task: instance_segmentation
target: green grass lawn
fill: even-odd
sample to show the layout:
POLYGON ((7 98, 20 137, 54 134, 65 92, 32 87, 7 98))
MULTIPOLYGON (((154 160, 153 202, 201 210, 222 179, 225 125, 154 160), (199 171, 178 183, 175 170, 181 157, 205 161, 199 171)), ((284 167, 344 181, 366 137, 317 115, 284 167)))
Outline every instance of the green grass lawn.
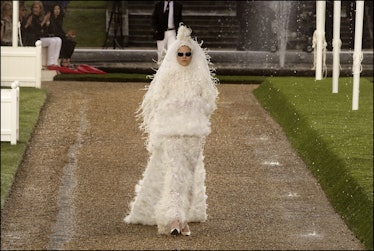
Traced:
POLYGON ((282 127, 291 143, 298 152, 318 180, 335 209, 340 214, 347 224, 368 249, 373 249, 373 83, 371 79, 360 78, 360 89, 359 110, 352 111, 352 84, 353 78, 340 78, 339 85, 339 93, 332 94, 332 78, 316 81, 312 78, 290 77, 273 77, 267 79, 254 93, 261 103, 282 127))
POLYGON ((77 43, 77 48, 82 47, 102 47, 105 42, 106 26, 105 28, 106 12, 106 8, 109 1, 70 1, 67 10, 64 20, 64 24, 63 24, 65 32, 69 30, 75 30, 77 35, 75 39, 77 43))
POLYGON ((1 208, 3 208, 4 202, 10 188, 19 165, 21 162, 35 125, 38 119, 40 110, 44 103, 46 98, 46 92, 42 89, 30 88, 24 87, 26 88, 20 88, 20 105, 19 134, 19 140, 15 146, 7 142, 1 142, 1 208))

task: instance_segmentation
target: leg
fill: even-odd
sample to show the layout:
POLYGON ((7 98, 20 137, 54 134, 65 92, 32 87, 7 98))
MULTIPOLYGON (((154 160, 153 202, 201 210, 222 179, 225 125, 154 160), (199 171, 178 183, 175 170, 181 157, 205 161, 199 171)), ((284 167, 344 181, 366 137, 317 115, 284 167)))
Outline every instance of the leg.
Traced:
POLYGON ((62 41, 61 38, 57 37, 55 37, 51 38, 53 39, 53 56, 55 64, 58 64, 59 57, 62 45, 62 41))
POLYGON ((58 65, 58 61, 61 48, 61 39, 57 37, 45 37, 41 38, 42 43, 42 47, 48 47, 48 55, 47 64, 48 66, 53 65, 58 65))
POLYGON ((47 66, 53 65, 51 63, 50 54, 50 50, 49 48, 51 44, 51 40, 48 38, 43 38, 45 37, 41 38, 40 39, 42 43, 42 47, 47 47, 47 66))
POLYGON ((61 63, 61 65, 65 67, 69 67, 69 60, 66 58, 62 58, 61 63))
POLYGON ((169 48, 172 43, 176 40, 176 34, 175 30, 165 31, 164 39, 162 40, 157 40, 158 56, 158 65, 160 65, 166 54, 167 49, 169 48))
POLYGON ((60 53, 60 58, 62 58, 64 60, 67 65, 64 66, 69 66, 70 62, 70 59, 74 51, 76 44, 76 42, 65 38, 66 39, 62 39, 62 45, 60 53))
POLYGON ((159 66, 160 65, 165 55, 166 45, 166 39, 165 36, 163 40, 157 40, 157 50, 158 58, 157 62, 159 66))
POLYGON ((167 41, 167 45, 166 49, 170 48, 171 44, 175 41, 176 41, 176 31, 174 30, 170 30, 166 32, 165 31, 165 36, 167 41))

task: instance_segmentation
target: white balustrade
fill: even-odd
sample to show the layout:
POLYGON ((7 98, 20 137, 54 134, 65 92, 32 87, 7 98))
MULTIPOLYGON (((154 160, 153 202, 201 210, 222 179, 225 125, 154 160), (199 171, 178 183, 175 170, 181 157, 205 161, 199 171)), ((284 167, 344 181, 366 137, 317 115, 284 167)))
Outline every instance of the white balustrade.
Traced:
POLYGON ((11 85, 11 89, 7 89, 3 88, 1 90, 1 141, 7 141, 14 145, 16 144, 19 139, 19 101, 20 95, 19 82, 15 80, 11 85))

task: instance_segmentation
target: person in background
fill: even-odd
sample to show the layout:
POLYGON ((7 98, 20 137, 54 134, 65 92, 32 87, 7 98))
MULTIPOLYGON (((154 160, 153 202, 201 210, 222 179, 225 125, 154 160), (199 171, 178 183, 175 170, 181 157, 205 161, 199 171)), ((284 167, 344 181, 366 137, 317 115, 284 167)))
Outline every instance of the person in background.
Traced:
POLYGON ((38 1, 34 1, 31 7, 31 14, 28 15, 21 26, 24 33, 22 36, 24 41, 22 42, 26 46, 34 46, 37 40, 41 40, 42 44, 42 47, 48 47, 47 65, 49 69, 59 65, 59 58, 62 42, 61 37, 53 36, 49 37, 46 33, 47 28, 50 23, 50 18, 51 12, 44 15, 42 2, 38 1))
POLYGON ((170 46, 176 39, 177 29, 182 21, 182 4, 177 1, 167 0, 169 1, 159 1, 155 3, 154 8, 152 14, 152 20, 153 38, 157 41, 157 45, 158 65, 160 65, 165 55, 166 51, 170 46))
POLYGON ((20 3, 19 6, 19 21, 21 25, 23 21, 24 22, 25 19, 27 15, 27 10, 25 6, 25 5, 20 3))
MULTIPOLYGON (((2 8, 4 8, 2 11, 2 16, 3 18, 3 13, 5 18, 1 20, 1 45, 4 46, 10 46, 12 45, 13 23, 12 16, 13 18, 13 10, 12 3, 8 1, 7 1, 3 3, 2 8)), ((20 1, 19 6, 19 23, 21 23, 25 20, 27 10, 23 3, 23 1, 20 1)), ((22 46, 22 40, 20 37, 17 45, 22 46)))
POLYGON ((143 99, 137 115, 143 120, 140 127, 147 135, 147 149, 150 154, 149 161, 141 179, 135 187, 136 196, 130 204, 130 212, 123 221, 130 224, 157 225, 159 234, 190 236, 189 222, 203 222, 207 219, 206 208, 206 201, 205 172, 203 151, 206 137, 210 134, 210 117, 216 108, 216 103, 218 92, 216 85, 218 81, 212 73, 209 57, 196 41, 190 37, 192 30, 182 25, 179 29, 176 41, 170 46, 143 99))
POLYGON ((58 3, 55 3, 53 7, 52 13, 50 17, 50 23, 48 27, 47 32, 48 36, 55 36, 60 37, 62 41, 62 45, 60 53, 61 65, 62 66, 69 67, 72 54, 73 54, 76 44, 77 43, 73 40, 75 37, 75 32, 71 30, 66 33, 63 29, 63 25, 64 13, 61 7, 58 3))
POLYGON ((12 44, 12 28, 13 30, 12 17, 13 11, 12 4, 8 2, 6 2, 2 5, 1 14, 1 46, 11 46, 12 44))
MULTIPOLYGON (((27 10, 23 2, 25 1, 20 1, 19 6, 19 24, 21 24, 25 22, 25 19, 27 15, 27 10)), ((22 27, 19 27, 18 33, 19 32, 18 40, 18 44, 19 46, 23 46, 22 33, 22 27)))

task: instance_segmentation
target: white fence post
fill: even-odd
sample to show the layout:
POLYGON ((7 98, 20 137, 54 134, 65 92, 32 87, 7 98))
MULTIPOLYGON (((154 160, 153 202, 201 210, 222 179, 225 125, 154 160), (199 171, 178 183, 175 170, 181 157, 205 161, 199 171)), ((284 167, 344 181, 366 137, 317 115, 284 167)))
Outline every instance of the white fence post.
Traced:
POLYGON ((35 74, 35 87, 37 88, 41 88, 41 81, 42 63, 42 42, 39 40, 35 42, 36 50, 36 57, 35 74))
POLYGON ((12 14, 12 47, 17 48, 18 46, 18 32, 19 8, 19 1, 13 1, 12 3, 13 7, 12 14))
POLYGON ((353 60, 353 64, 352 68, 353 74, 353 83, 352 106, 352 110, 358 110, 359 106, 359 95, 360 75, 362 66, 361 63, 363 58, 362 49, 362 43, 363 25, 364 3, 364 1, 356 1, 356 6, 355 29, 354 47, 353 60))
POLYGON ((316 29, 313 36, 313 45, 315 56, 315 63, 314 61, 315 67, 315 76, 316 80, 321 80, 323 77, 324 64, 325 58, 324 54, 326 53, 325 50, 325 14, 326 4, 325 0, 321 1, 322 0, 318 0, 317 2, 316 0, 316 29))
POLYGON ((11 89, 1 89, 1 141, 9 141, 13 145, 17 144, 17 140, 19 140, 19 93, 20 95, 19 88, 19 84, 17 80, 11 84, 11 89))

